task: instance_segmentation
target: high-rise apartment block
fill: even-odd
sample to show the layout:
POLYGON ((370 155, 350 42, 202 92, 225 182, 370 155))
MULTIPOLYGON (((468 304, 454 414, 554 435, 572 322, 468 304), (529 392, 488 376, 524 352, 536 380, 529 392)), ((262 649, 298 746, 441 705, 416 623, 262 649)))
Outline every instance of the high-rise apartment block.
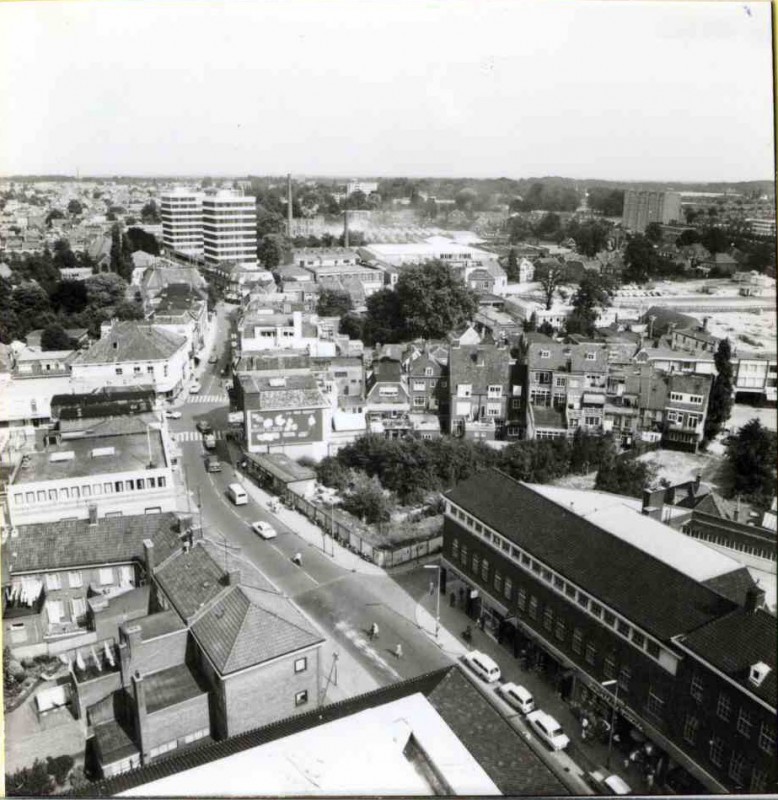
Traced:
POLYGON ((647 191, 628 190, 625 193, 623 215, 623 225, 626 229, 640 233, 644 232, 649 223, 654 222, 666 224, 682 219, 680 194, 673 192, 647 191))
POLYGON ((163 243, 166 248, 189 255, 201 255, 203 251, 202 209, 203 195, 182 188, 178 188, 161 195, 161 210, 163 237, 163 243))
POLYGON ((253 196, 245 196, 226 190, 221 190, 203 197, 202 212, 202 223, 203 243, 205 260, 208 264, 217 265, 229 262, 257 265, 257 233, 255 200, 253 196))

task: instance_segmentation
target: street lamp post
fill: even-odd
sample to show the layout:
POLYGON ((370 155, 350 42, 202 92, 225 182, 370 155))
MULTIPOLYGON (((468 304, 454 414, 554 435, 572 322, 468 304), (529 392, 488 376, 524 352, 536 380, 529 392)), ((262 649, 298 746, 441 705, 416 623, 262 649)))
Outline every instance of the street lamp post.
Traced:
POLYGON ((601 686, 606 687, 615 686, 614 698, 614 702, 612 706, 611 721, 609 736, 608 749, 606 761, 606 766, 610 769, 611 760, 613 739, 615 723, 615 715, 618 702, 619 683, 615 678, 601 683, 601 686))
POLYGON ((437 588, 436 611, 436 617, 435 638, 439 639, 440 619, 440 592, 441 570, 440 564, 424 565, 424 569, 433 569, 437 570, 437 588))

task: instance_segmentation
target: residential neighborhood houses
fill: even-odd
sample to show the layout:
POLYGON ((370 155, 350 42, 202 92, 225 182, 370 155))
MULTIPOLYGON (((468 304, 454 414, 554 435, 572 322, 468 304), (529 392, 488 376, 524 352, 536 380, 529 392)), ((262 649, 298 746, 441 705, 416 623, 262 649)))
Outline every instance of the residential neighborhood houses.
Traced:
POLYGON ((269 766, 263 791, 305 790, 315 772, 321 792, 393 787, 402 793, 599 794, 598 768, 640 794, 766 792, 775 789, 775 493, 722 477, 736 439, 758 418, 756 436, 774 439, 778 375, 775 347, 774 266, 748 271, 752 238, 717 254, 688 241, 711 231, 679 219, 685 200, 622 189, 624 218, 594 214, 587 193, 577 211, 517 210, 523 201, 491 194, 489 211, 459 219, 440 190, 435 219, 408 208, 385 181, 288 178, 284 180, 1 182, 0 261, 16 304, 45 295, 52 310, 3 332, 0 421, 3 577, 8 775, 20 775, 48 757, 72 759, 67 787, 76 793, 203 794, 226 779, 238 794, 261 786, 243 772, 246 758, 269 766), (372 775, 350 771, 328 741, 335 735, 388 765, 372 775), (527 692, 543 718, 510 711, 513 685, 527 692), (295 205, 314 191, 319 199, 315 226, 295 205), (44 222, 51 210, 78 198, 80 213, 44 222), (546 723, 568 743, 549 751, 546 723), (23 218, 38 238, 10 235, 23 218), (584 238, 603 224, 606 232, 592 249, 584 238), (67 732, 67 742, 52 743, 51 724, 67 732), (371 209, 348 208, 365 195, 371 209))

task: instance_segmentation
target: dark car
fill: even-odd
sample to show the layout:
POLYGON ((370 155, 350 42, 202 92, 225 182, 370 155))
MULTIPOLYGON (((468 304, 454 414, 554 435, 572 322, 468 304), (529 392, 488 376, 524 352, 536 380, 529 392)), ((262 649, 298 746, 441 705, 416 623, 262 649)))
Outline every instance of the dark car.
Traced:
POLYGON ((209 472, 222 472, 222 467, 221 462, 214 456, 208 456, 205 461, 206 471, 209 472))
POLYGON ((202 434, 206 434, 212 432, 212 426, 206 421, 199 421, 196 425, 197 430, 202 434))

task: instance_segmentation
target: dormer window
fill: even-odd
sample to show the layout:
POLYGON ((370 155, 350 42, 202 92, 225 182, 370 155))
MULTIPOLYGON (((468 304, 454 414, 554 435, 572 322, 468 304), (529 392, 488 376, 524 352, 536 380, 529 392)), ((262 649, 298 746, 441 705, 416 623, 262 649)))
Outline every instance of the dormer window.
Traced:
POLYGON ((749 682, 756 687, 760 686, 771 670, 771 667, 763 662, 758 662, 750 667, 749 674, 749 682))
POLYGON ((550 358, 550 351, 546 350, 541 350, 540 353, 540 358, 547 359, 545 358, 550 358))
POLYGON ((595 361, 596 359, 596 353, 594 352, 587 352, 585 355, 585 360, 590 361, 595 361))

